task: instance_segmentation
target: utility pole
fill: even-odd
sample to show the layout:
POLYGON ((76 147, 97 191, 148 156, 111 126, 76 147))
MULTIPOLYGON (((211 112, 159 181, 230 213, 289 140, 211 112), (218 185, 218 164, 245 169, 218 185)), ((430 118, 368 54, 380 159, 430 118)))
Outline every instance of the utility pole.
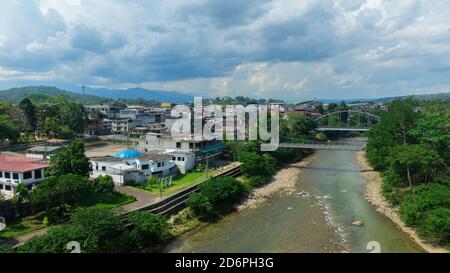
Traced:
POLYGON ((86 86, 82 85, 83 100, 83 104, 84 108, 86 107, 85 92, 85 87, 86 86))

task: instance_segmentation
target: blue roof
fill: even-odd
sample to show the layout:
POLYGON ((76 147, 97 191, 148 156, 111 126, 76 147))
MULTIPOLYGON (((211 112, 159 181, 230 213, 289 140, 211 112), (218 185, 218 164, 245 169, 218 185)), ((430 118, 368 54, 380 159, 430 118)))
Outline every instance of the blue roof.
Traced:
POLYGON ((209 146, 205 148, 201 149, 201 152, 205 153, 214 152, 218 150, 220 150, 224 148, 224 144, 222 143, 218 143, 220 144, 214 144, 216 145, 209 146))
POLYGON ((131 158, 135 158, 143 154, 135 150, 124 150, 120 152, 116 154, 115 153, 115 158, 126 158, 130 159, 131 158))

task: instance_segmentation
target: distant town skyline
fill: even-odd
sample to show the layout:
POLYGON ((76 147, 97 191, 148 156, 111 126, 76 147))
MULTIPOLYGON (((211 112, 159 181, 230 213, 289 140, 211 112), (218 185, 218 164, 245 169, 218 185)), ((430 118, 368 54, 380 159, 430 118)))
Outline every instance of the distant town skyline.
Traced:
POLYGON ((29 1, 19 0, 3 2, 0 12, 0 89, 33 85, 50 85, 69 90, 81 85, 110 89, 138 87, 156 90, 172 90, 191 95, 269 98, 296 100, 315 98, 324 99, 338 99, 375 98, 408 95, 450 92, 450 3, 444 0, 430 1, 411 0, 397 1, 367 0, 326 0, 322 1, 272 0, 221 1, 186 0, 150 1, 35 0, 29 1))

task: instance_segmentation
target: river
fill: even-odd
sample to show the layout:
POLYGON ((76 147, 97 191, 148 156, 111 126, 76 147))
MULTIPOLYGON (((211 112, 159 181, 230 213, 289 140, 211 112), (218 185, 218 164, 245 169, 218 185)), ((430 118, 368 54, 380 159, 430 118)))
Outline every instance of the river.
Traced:
MULTIPOLYGON (((214 252, 222 253, 237 252, 251 253, 268 252, 370 252, 368 244, 374 244, 380 247, 380 252, 423 252, 424 250, 419 246, 406 234, 401 231, 386 217, 377 213, 376 209, 366 201, 363 195, 365 181, 359 174, 361 170, 358 163, 354 152, 340 151, 318 151, 310 164, 303 171, 297 181, 295 194, 282 194, 275 196, 257 208, 246 209, 242 211, 229 214, 215 223, 209 224, 185 234, 165 247, 164 252, 185 252, 189 253, 214 252), (352 221, 361 221, 365 224, 360 227, 352 225, 352 221)), ((364 141, 361 137, 340 141, 349 143, 364 141)))

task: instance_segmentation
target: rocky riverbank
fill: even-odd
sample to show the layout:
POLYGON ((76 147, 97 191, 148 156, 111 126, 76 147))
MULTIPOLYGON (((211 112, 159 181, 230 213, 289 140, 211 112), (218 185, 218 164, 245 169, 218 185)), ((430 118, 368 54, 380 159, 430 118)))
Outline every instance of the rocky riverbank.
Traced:
POLYGON ((243 202, 237 207, 238 211, 244 210, 244 209, 257 207, 271 197, 276 194, 282 194, 286 193, 291 194, 296 191, 296 183, 302 171, 302 168, 308 166, 310 162, 314 159, 314 155, 312 155, 296 163, 289 164, 285 166, 281 169, 275 174, 270 182, 260 187, 253 190, 244 202, 243 202))
POLYGON ((362 171, 360 174, 367 182, 364 192, 365 197, 368 202, 375 206, 378 212, 389 218, 404 232, 411 236, 411 238, 425 250, 431 253, 448 253, 447 249, 433 245, 422 240, 414 229, 407 226, 400 217, 400 216, 396 208, 392 207, 382 194, 382 179, 379 172, 374 171, 368 163, 366 159, 365 152, 357 152, 357 159, 362 171))

